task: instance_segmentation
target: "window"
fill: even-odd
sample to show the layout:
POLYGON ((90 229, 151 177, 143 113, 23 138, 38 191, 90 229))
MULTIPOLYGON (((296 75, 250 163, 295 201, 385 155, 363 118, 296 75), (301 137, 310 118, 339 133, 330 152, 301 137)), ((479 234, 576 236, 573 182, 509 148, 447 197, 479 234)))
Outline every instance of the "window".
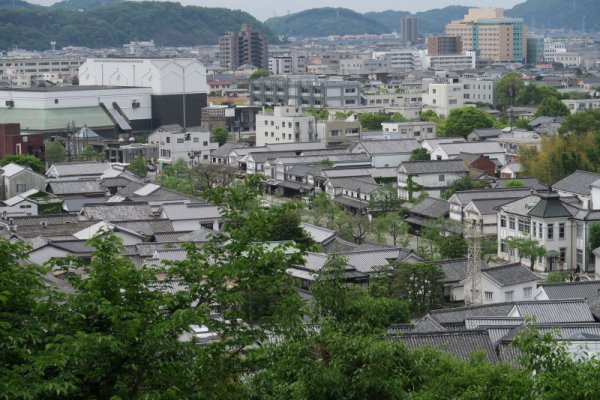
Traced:
POLYGON ((583 224, 581 223, 577 223, 576 228, 576 236, 578 239, 582 238, 583 234, 583 224))
POLYGON ((583 264, 583 250, 581 249, 577 249, 576 252, 576 261, 579 265, 583 264))
POLYGON ((198 137, 194 137, 193 140, 194 143, 198 143, 199 142, 199 138, 198 137))
POLYGON ((565 249, 564 247, 559 249, 559 261, 564 263, 566 259, 566 247, 565 249))
POLYGON ((166 137, 166 143, 170 143, 170 137, 166 137))
POLYGON ((565 223, 559 223, 559 239, 564 239, 565 237, 565 223))
POLYGON ((20 208, 23 209, 29 209, 33 206, 29 205, 21 205, 20 208))
POLYGON ((529 220, 518 219, 518 230, 521 232, 528 234, 530 231, 530 229, 529 220))
POLYGON ((208 146, 208 141, 203 141, 203 146, 208 146))
POLYGON ((505 292, 505 301, 513 301, 514 295, 514 291, 509 291, 505 292))
POLYGON ((547 239, 552 240, 554 235, 554 224, 548 224, 547 227, 547 239))
POLYGON ((444 182, 445 180, 445 176, 444 174, 440 174, 439 176, 439 180, 440 182, 444 182))
POLYGON ((506 227, 506 216, 501 216, 500 219, 500 226, 502 227, 506 227))
POLYGON ((500 243, 500 252, 503 253, 508 253, 508 247, 504 239, 502 239, 500 243))
POLYGON ((184 138, 177 138, 177 143, 179 144, 184 143, 184 138))
POLYGON ((17 193, 22 193, 27 191, 27 184, 23 183, 19 183, 16 185, 17 193))
POLYGON ((204 154, 206 155, 203 155, 203 159, 206 159, 204 160, 208 159, 208 155, 204 154))
POLYGON ((160 156, 163 157, 167 157, 167 158, 171 157, 171 152, 170 150, 162 149, 160 151, 160 156))
POLYGON ((527 287, 523 289, 524 297, 527 298, 531 296, 532 294, 532 287, 527 287))
POLYGON ((533 225, 532 237, 534 237, 534 239, 537 235, 537 222, 534 221, 532 225, 533 225))
POLYGON ((490 292, 486 291, 485 293, 484 291, 485 300, 489 300, 489 301, 493 300, 493 292, 490 292))
POLYGON ((509 229, 514 230, 515 230, 515 219, 514 217, 510 217, 508 218, 509 224, 509 229))

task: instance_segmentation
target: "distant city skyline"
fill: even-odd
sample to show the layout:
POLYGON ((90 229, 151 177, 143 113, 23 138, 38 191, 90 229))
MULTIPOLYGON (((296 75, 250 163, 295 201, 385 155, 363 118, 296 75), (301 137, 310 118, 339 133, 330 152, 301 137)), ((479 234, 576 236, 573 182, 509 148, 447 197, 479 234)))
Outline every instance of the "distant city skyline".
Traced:
MULTIPOLYGON (((424 11, 436 8, 441 8, 452 5, 460 5, 478 7, 490 7, 511 8, 516 4, 524 2, 526 0, 421 0, 417 2, 402 0, 380 0, 369 2, 342 0, 330 0, 325 3, 318 0, 306 0, 295 2, 277 2, 274 7, 272 0, 180 0, 179 2, 185 5, 192 5, 208 7, 221 7, 233 9, 240 9, 247 12, 262 21, 274 16, 283 16, 289 13, 294 13, 312 8, 325 7, 339 7, 351 9, 358 12, 379 11, 391 10, 415 12, 424 11)), ((29 0, 32 4, 51 5, 57 1, 51 0, 29 0)))

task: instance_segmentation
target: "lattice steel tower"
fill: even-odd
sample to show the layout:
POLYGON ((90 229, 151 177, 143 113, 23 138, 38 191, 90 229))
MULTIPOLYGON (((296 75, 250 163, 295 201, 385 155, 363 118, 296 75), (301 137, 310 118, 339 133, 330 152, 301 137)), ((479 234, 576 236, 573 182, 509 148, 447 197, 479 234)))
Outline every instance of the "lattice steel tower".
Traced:
POLYGON ((464 296, 466 305, 478 305, 483 304, 481 281, 481 244, 483 237, 483 221, 480 217, 474 216, 469 216, 466 220, 465 236, 468 242, 468 257, 467 264, 468 274, 466 282, 464 296))

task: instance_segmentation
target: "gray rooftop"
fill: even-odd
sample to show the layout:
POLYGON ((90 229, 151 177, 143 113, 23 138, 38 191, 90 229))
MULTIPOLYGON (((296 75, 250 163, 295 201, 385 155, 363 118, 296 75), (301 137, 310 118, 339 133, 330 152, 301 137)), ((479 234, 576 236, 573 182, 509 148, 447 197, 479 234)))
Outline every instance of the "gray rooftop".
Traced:
POLYGON ((553 190, 568 192, 576 194, 589 196, 591 191, 591 184, 600 179, 600 174, 586 171, 579 171, 579 170, 557 182, 553 186, 553 190))
POLYGON ((399 167, 399 171, 405 171, 409 174, 434 174, 459 172, 468 173, 469 170, 462 160, 425 160, 423 161, 411 161, 403 162, 399 167))
POLYGON ((503 133, 502 129, 493 128, 485 129, 481 128, 483 129, 474 129, 470 134, 470 135, 474 135, 480 138, 485 139, 490 138, 494 138, 498 137, 503 133))
POLYGON ((53 163, 47 173, 48 176, 62 177, 71 176, 77 177, 78 176, 97 176, 101 175, 112 167, 110 163, 98 161, 92 162, 69 162, 53 163))
POLYGON ((499 303, 484 305, 438 310, 434 310, 429 313, 436 321, 444 326, 456 327, 457 326, 464 326, 465 319, 469 317, 477 317, 482 316, 491 317, 495 316, 502 317, 506 317, 513 308, 515 303, 513 302, 506 303, 499 303))
POLYGON ((450 203, 457 203, 465 206, 473 200, 496 199, 515 199, 527 196, 531 193, 531 190, 527 188, 510 188, 506 189, 484 189, 464 191, 456 191, 449 200, 450 203))
POLYGON ((391 154, 410 153, 414 150, 421 148, 420 143, 414 139, 401 139, 399 140, 379 140, 361 141, 354 147, 353 151, 360 151, 357 149, 364 149, 367 153, 372 155, 381 154, 391 154))
POLYGON ((543 283, 539 285, 545 292, 549 299, 553 300, 564 299, 585 299, 597 296, 600 289, 600 281, 581 281, 579 282, 571 282, 547 284, 543 283))
POLYGON ((86 219, 110 221, 122 221, 143 220, 152 219, 153 215, 152 210, 148 204, 144 203, 123 202, 119 203, 86 204, 79 214, 86 219))
POLYGON ((540 280, 539 276, 538 276, 527 268, 518 263, 510 264, 487 268, 481 272, 500 287, 510 286, 530 282, 536 282, 540 280))
MULTIPOLYGON (((467 258, 463 258, 459 259, 438 261, 436 264, 441 267, 445 276, 444 283, 457 283, 465 279, 466 279, 468 273, 467 262, 467 258)), ((485 261, 481 260, 481 266, 482 270, 489 267, 485 261)))
POLYGON ((381 188, 371 177, 361 177, 359 178, 329 178, 330 184, 335 188, 340 188, 354 191, 364 193, 372 193, 376 191, 381 188))
POLYGON ((594 318, 588 305, 581 299, 572 299, 568 300, 529 301, 516 302, 510 313, 513 316, 527 317, 534 316, 537 323, 564 322, 594 322, 594 318))
POLYGON ((498 362, 498 358, 495 351, 489 336, 486 331, 470 330, 468 331, 454 331, 429 333, 408 333, 397 336, 393 336, 393 339, 404 343, 407 347, 415 349, 427 347, 432 347, 439 350, 448 352, 456 357, 465 361, 470 361, 473 353, 482 352, 486 355, 487 360, 492 363, 498 362))
POLYGON ((95 179, 81 179, 83 180, 67 181, 50 181, 47 186, 47 190, 51 193, 58 195, 83 194, 104 193, 105 189, 100 186, 100 182, 95 179))
POLYGON ((410 214, 416 214, 430 218, 437 218, 445 216, 449 213, 450 206, 448 201, 442 199, 438 199, 429 197, 425 197, 416 204, 410 209, 410 214))

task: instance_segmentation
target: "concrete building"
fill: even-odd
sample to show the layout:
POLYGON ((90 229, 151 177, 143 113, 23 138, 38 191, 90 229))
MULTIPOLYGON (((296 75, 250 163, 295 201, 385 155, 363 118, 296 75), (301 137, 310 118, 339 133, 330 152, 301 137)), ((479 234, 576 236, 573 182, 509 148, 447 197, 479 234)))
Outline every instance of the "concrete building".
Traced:
POLYGON ((356 82, 327 80, 310 77, 265 77, 253 81, 250 88, 250 105, 293 105, 299 107, 307 107, 320 108, 324 107, 333 108, 353 107, 361 104, 360 83, 356 82))
POLYGON ((544 62, 548 62, 550 63, 555 61, 556 54, 563 53, 567 51, 565 43, 561 41, 556 41, 550 38, 545 38, 544 43, 544 62))
POLYGON ((12 163, 10 163, 0 168, 0 200, 6 200, 33 189, 43 190, 45 187, 45 180, 44 176, 32 170, 31 168, 12 163))
POLYGON ((496 103, 496 95, 495 90, 497 81, 492 79, 472 78, 459 78, 463 86, 463 98, 465 103, 474 103, 478 102, 494 104, 496 103))
POLYGON ((418 21, 417 17, 408 15, 409 16, 404 16, 401 20, 400 33, 402 41, 409 43, 416 43, 418 36, 418 21))
MULTIPOLYGON (((199 126, 201 122, 201 108, 206 107, 208 88, 206 78, 206 68, 199 60, 191 58, 158 58, 152 59, 103 58, 99 59, 88 59, 80 68, 79 79, 80 87, 91 86, 107 86, 137 88, 150 88, 152 119, 151 128, 155 128, 163 125, 178 124, 184 127, 193 126, 199 126)), ((132 107, 141 108, 141 101, 132 95, 131 100, 132 107)))
POLYGON ((422 69, 432 69, 438 71, 456 70, 475 69, 477 66, 477 61, 476 52, 471 51, 464 54, 427 55, 422 58, 422 69))
POLYGON ((244 65, 251 65, 258 68, 268 68, 268 38, 258 32, 252 30, 252 24, 243 24, 240 32, 228 32, 219 38, 219 61, 221 66, 228 69, 235 70, 244 65))
POLYGON ((435 160, 433 161, 411 161, 403 162, 398 168, 398 197, 404 200, 411 201, 415 198, 419 197, 421 193, 425 193, 430 197, 441 199, 443 193, 452 182, 467 175, 469 171, 462 160, 445 160, 441 161, 435 160))
POLYGON ((535 65, 541 63, 544 59, 544 37, 527 37, 526 43, 527 47, 527 65, 535 65))
POLYGON ((423 104, 429 108, 433 109, 437 115, 443 118, 447 117, 452 109, 463 107, 465 102, 463 94, 463 85, 456 80, 455 82, 444 82, 430 83, 427 88, 427 92, 423 94, 423 104))
POLYGON ((184 159, 191 165, 210 162, 210 152, 218 148, 218 143, 211 141, 211 133, 208 131, 202 131, 198 128, 185 129, 177 125, 170 125, 159 128, 148 137, 148 143, 151 145, 158 145, 159 156, 158 161, 161 168, 165 165, 172 164, 179 159, 184 159))
POLYGON ((5 89, 0 89, 0 123, 20 123, 22 134, 33 134, 58 135, 70 132, 72 133, 86 126, 102 136, 114 138, 119 133, 129 134, 134 130, 150 130, 153 124, 152 88, 136 87, 96 86, 87 85, 83 86, 57 87, 40 87, 5 89))
POLYGON ((256 117, 256 146, 259 147, 274 143, 314 142, 323 140, 319 136, 316 130, 316 122, 314 117, 305 115, 300 107, 294 106, 275 106, 272 112, 264 111, 259 113, 256 117))
POLYGON ((343 120, 330 119, 326 120, 317 121, 316 128, 317 126, 317 137, 324 141, 328 147, 346 145, 360 138, 361 130, 361 123, 357 120, 343 120))
POLYGON ((48 80, 54 83, 71 83, 73 78, 78 76, 79 67, 84 63, 85 59, 49 58, 29 58, 25 59, 4 59, 0 60, 0 82, 7 86, 29 87, 43 81, 48 80))
POLYGON ((429 36, 427 39, 427 51, 428 55, 432 56, 443 55, 450 55, 459 54, 463 52, 462 45, 462 40, 461 36, 429 36))
POLYGON ((600 108, 600 99, 567 99, 562 101, 567 107, 572 114, 592 109, 600 108))
POLYGON ((411 121, 407 122, 395 123, 397 122, 382 123, 382 128, 383 132, 390 132, 399 133, 399 139, 416 139, 420 141, 426 139, 434 139, 436 136, 436 123, 425 121, 411 121))
POLYGON ((477 51, 481 58, 496 62, 525 62, 527 54, 526 41, 526 29, 522 18, 508 18, 504 16, 504 10, 500 8, 472 8, 462 20, 453 21, 446 26, 445 32, 447 36, 457 36, 461 37, 463 49, 469 51, 477 51))

